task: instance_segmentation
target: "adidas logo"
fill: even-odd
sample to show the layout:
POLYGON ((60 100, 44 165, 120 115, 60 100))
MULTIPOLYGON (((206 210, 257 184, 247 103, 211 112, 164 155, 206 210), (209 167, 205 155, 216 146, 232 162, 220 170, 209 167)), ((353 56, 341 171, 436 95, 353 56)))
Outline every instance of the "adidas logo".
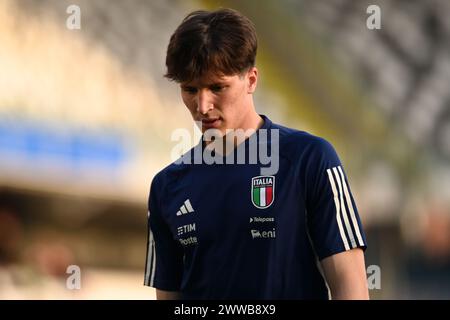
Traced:
POLYGON ((194 212, 194 210, 191 204, 189 199, 188 198, 180 208, 178 212, 177 210, 176 216, 180 216, 186 214, 194 212))

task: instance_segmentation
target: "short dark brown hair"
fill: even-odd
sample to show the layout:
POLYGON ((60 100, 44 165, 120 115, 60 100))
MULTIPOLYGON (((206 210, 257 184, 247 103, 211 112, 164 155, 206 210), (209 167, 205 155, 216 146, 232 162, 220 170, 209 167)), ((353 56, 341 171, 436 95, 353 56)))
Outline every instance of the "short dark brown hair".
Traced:
POLYGON ((257 49, 257 38, 254 25, 249 19, 237 11, 230 9, 221 9, 214 11, 195 11, 187 15, 171 37, 167 51, 166 60, 167 72, 164 77, 177 82, 188 82, 209 73, 227 75, 239 74, 254 66, 257 49))

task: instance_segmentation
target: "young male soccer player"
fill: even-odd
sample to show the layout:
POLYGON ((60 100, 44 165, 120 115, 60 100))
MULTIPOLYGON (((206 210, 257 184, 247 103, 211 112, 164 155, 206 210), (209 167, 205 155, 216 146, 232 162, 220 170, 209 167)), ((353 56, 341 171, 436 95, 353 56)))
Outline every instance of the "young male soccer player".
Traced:
MULTIPOLYGON (((248 148, 246 157, 250 157, 251 143, 257 141, 257 148, 271 149, 278 162, 277 169, 268 174, 262 173, 262 161, 239 163, 218 162, 213 164, 184 161, 171 164, 153 178, 149 198, 148 237, 145 284, 156 288, 159 299, 328 299, 330 294, 332 299, 368 299, 364 255, 366 242, 359 217, 343 167, 333 147, 325 140, 307 133, 281 126, 255 111, 252 96, 257 86, 258 72, 255 63, 257 40, 254 26, 246 17, 234 10, 222 9, 213 12, 197 11, 188 15, 171 37, 166 56, 167 77, 180 84, 182 99, 195 121, 199 121, 204 136, 213 129, 225 137, 229 130, 241 129, 247 133, 240 141, 235 139, 223 149, 217 148, 216 157, 228 160, 229 155, 234 157, 237 149, 248 148), (267 138, 259 139, 267 131, 267 138)), ((212 142, 203 140, 183 157, 190 156, 197 151, 204 152, 212 142)))

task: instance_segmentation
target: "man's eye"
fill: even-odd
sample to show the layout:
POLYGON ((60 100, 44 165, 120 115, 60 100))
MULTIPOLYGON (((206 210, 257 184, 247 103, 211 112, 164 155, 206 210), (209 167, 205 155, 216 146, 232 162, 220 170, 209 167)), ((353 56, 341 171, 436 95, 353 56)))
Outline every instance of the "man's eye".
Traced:
POLYGON ((211 89, 211 91, 215 92, 219 92, 223 90, 224 88, 224 86, 220 86, 216 85, 218 86, 213 86, 209 89, 211 89))
POLYGON ((188 93, 189 93, 193 94, 197 92, 197 89, 192 87, 184 87, 183 90, 184 91, 188 93))

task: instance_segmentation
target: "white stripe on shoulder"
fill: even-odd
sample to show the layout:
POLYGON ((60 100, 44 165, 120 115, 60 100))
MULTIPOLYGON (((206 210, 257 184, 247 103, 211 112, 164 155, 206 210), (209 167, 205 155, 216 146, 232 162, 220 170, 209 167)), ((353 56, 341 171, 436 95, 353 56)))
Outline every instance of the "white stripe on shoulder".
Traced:
POLYGON ((354 237, 353 231, 352 231, 346 210, 343 196, 342 187, 342 183, 338 172, 336 167, 334 167, 333 170, 338 186, 340 199, 341 209, 341 211, 346 228, 347 234, 348 234, 352 249, 356 247, 356 243, 354 237))
POLYGON ((147 255, 147 268, 145 274, 145 284, 148 286, 153 286, 155 270, 155 266, 156 258, 155 245, 152 232, 150 228, 149 233, 149 240, 147 255))
POLYGON ((357 219, 356 218, 354 210, 349 191, 346 184, 345 177, 343 173, 343 171, 339 165, 338 169, 342 180, 343 186, 348 208, 349 208, 351 218, 353 226, 357 236, 360 247, 361 246, 365 245, 364 244, 360 231, 357 219))
POLYGON ((332 169, 327 169, 327 172, 333 193, 336 210, 336 218, 341 238, 344 244, 345 250, 350 250, 347 238, 343 229, 342 223, 340 215, 340 203, 339 203, 337 191, 333 176, 331 170, 332 169))
POLYGON ((154 280, 156 268, 156 256, 155 243, 153 237, 153 233, 152 236, 152 252, 153 250, 152 259, 152 269, 150 280, 150 286, 153 286, 154 284, 154 280))

